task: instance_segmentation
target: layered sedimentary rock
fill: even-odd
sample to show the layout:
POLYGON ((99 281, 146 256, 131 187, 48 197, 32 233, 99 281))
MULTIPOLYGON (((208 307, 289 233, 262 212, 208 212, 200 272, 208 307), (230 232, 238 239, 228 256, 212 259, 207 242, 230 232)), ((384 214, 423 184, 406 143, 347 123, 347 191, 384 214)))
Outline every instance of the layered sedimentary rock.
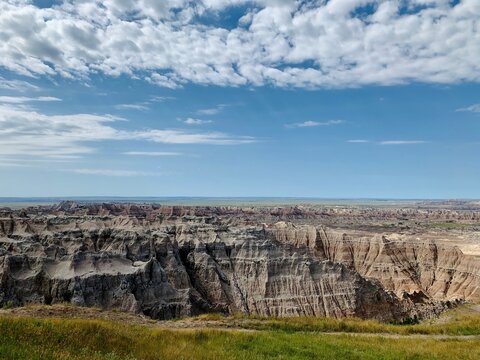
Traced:
POLYGON ((433 241, 394 234, 386 235, 358 233, 348 233, 319 226, 296 226, 292 223, 287 224, 282 222, 273 225, 270 230, 274 238, 285 243, 293 243, 298 246, 303 244, 315 250, 317 258, 326 258, 334 262, 345 264, 348 268, 356 270, 362 276, 379 280, 385 288, 393 291, 399 296, 416 292, 425 294, 432 299, 450 301, 465 300, 475 302, 480 302, 480 260, 476 257, 465 255, 457 247, 437 244, 433 241))
POLYGON ((340 317, 353 316, 391 321, 428 317, 436 314, 457 301, 479 301, 479 267, 477 259, 463 255, 457 248, 438 247, 435 243, 370 234, 350 234, 320 225, 324 216, 296 208, 268 210, 262 209, 170 207, 108 204, 94 205, 64 203, 58 206, 33 208, 22 211, 4 210, 0 222, 0 304, 10 304, 70 302, 81 306, 96 306, 140 312, 155 318, 169 318, 210 312, 245 313, 275 316, 311 315, 340 317), (319 225, 294 224, 305 218, 319 225))

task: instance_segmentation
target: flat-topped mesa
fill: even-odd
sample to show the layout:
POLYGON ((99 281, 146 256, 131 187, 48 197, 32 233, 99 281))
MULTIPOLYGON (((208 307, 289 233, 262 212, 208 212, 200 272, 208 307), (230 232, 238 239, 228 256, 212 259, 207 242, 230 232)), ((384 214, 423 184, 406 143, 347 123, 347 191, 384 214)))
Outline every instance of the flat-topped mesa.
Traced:
POLYGON ((168 207, 153 205, 64 203, 56 207, 41 207, 8 213, 0 219, 0 304, 53 303, 66 301, 83 306, 96 306, 140 312, 155 318, 167 318, 192 315, 208 312, 247 313, 271 316, 294 316, 303 315, 340 317, 351 316, 391 321, 434 316, 456 300, 478 301, 478 259, 463 255, 459 250, 405 237, 367 233, 346 232, 322 226, 315 216, 300 208, 265 209, 224 207, 168 207), (316 226, 291 223, 309 216, 316 226))

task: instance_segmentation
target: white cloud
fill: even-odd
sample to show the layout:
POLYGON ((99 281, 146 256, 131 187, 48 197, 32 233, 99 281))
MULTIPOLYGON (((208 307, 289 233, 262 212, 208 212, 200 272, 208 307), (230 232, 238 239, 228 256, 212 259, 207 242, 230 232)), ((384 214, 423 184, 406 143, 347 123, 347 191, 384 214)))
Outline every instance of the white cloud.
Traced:
POLYGON ((208 124, 214 122, 211 120, 204 120, 192 118, 188 118, 184 120, 179 120, 188 125, 201 125, 208 124))
POLYGON ((168 96, 153 96, 150 98, 150 102, 163 102, 169 100, 174 100, 175 98, 176 97, 168 96))
POLYGON ((39 87, 28 82, 19 80, 9 80, 5 79, 2 77, 0 77, 0 89, 6 89, 6 90, 22 92, 29 91, 39 90, 39 87))
POLYGON ((426 143, 426 141, 420 140, 389 140, 385 141, 381 141, 380 144, 383 145, 403 145, 418 144, 422 144, 426 143))
POLYGON ((183 153, 173 152, 166 152, 148 151, 131 151, 127 152, 122 153, 126 155, 139 156, 151 156, 155 157, 172 156, 181 156, 182 154, 183 153))
POLYGON ((456 111, 459 112, 469 112, 480 113, 480 104, 473 104, 473 105, 466 107, 457 109, 456 111))
POLYGON ((354 139, 350 140, 347 140, 348 143, 369 143, 369 140, 361 139, 354 139))
POLYGON ((0 167, 25 167, 28 165, 22 164, 21 164, 10 162, 0 162, 0 167))
POLYGON ((85 168, 83 169, 74 169, 69 171, 79 174, 90 175, 108 176, 117 177, 127 177, 148 176, 158 176, 162 174, 158 172, 141 171, 131 170, 102 169, 91 169, 85 168))
POLYGON ((247 144, 256 142, 255 137, 245 136, 232 136, 219 132, 210 132, 196 133, 186 132, 182 130, 166 129, 168 130, 150 130, 141 132, 137 132, 132 136, 136 139, 143 139, 159 143, 182 144, 200 144, 223 145, 230 145, 247 144))
POLYGON ((168 96, 152 96, 147 100, 142 102, 132 103, 119 104, 115 105, 115 108, 119 110, 131 110, 146 111, 150 109, 150 105, 157 103, 175 99, 174 97, 168 96))
POLYGON ((145 80, 150 83, 158 86, 172 89, 176 89, 181 87, 181 85, 173 79, 167 76, 162 75, 157 73, 154 73, 150 76, 145 77, 145 80))
POLYGON ((117 104, 119 105, 115 105, 115 108, 119 110, 134 110, 145 111, 149 109, 149 108, 147 105, 143 104, 117 104))
POLYGON ((215 106, 216 107, 201 109, 196 111, 197 114, 202 115, 215 115, 219 113, 225 108, 229 106, 228 104, 219 104, 215 106))
POLYGON ((219 132, 196 132, 174 129, 163 129, 121 130, 114 127, 116 122, 125 121, 123 118, 107 114, 87 114, 47 115, 19 104, 0 104, 0 156, 23 155, 62 158, 76 158, 96 151, 95 144, 106 139, 115 141, 130 140, 175 144, 202 144, 225 145, 245 144, 254 142, 255 138, 231 135, 219 132))
MULTIPOLYGON (((108 76, 125 75, 144 79, 153 84, 174 89, 189 83, 229 86, 252 85, 270 85, 282 87, 348 87, 375 84, 385 85, 415 82, 439 83, 480 82, 480 68, 477 61, 480 57, 480 1, 464 0, 455 5, 447 0, 429 1, 407 0, 332 0, 328 1, 242 0, 164 0, 104 0, 64 1, 50 8, 37 8, 29 1, 3 0, 0 4, 0 66, 15 73, 28 76, 60 76, 85 80, 93 73, 102 73, 108 76), (202 24, 198 18, 219 15, 231 5, 247 4, 244 15, 238 25, 231 28, 202 24), (374 13, 355 11, 371 4, 374 13)), ((0 86, 17 86, 10 83, 0 81, 0 86)))
POLYGON ((322 122, 314 121, 307 121, 300 123, 296 123, 288 124, 284 125, 289 128, 298 128, 309 127, 326 126, 337 125, 345 122, 342 120, 329 120, 327 121, 322 122))
POLYGON ((63 158, 44 158, 46 159, 40 158, 21 158, 15 157, 17 158, 6 158, 0 159, 2 161, 17 163, 66 163, 71 162, 71 160, 76 158, 67 157, 63 158))
POLYGON ((48 102, 61 101, 61 99, 56 97, 45 96, 35 97, 13 96, 0 96, 0 103, 5 103, 18 104, 32 102, 48 102))

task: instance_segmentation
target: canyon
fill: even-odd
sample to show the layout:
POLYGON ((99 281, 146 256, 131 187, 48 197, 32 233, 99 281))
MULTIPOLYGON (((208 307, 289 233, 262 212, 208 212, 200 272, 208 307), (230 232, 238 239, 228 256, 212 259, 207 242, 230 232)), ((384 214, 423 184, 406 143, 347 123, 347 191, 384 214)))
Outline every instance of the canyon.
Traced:
POLYGON ((301 316, 354 317, 399 323, 431 318, 459 303, 480 303, 480 213, 474 204, 466 208, 421 204, 407 208, 395 207, 316 206, 252 207, 220 206, 171 206, 151 204, 98 203, 63 202, 55 205, 38 206, 15 210, 0 208, 0 306, 20 306, 33 303, 50 304, 69 302, 76 305, 135 312, 157 319, 168 319, 205 313, 244 314, 267 316, 301 316))

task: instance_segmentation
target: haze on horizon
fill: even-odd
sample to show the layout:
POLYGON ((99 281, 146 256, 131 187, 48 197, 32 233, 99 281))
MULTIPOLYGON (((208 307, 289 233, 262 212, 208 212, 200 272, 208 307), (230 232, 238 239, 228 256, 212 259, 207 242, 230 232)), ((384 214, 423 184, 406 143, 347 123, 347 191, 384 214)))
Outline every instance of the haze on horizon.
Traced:
POLYGON ((0 197, 153 196, 369 198, 480 198, 480 61, 480 2, 476 0, 337 0, 299 1, 277 0, 127 1, 65 0, 3 0, 0 9, 0 197))

